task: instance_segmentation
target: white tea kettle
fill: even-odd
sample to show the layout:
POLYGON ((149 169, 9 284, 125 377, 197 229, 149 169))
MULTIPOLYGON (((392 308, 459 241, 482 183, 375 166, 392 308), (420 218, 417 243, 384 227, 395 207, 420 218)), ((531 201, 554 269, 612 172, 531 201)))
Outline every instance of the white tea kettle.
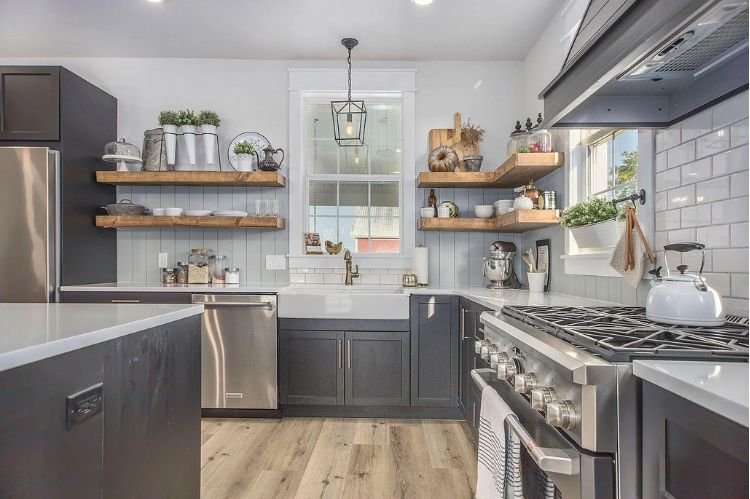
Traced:
POLYGON ((690 242, 669 244, 664 247, 665 252, 664 259, 667 275, 662 278, 660 274, 661 266, 649 272, 656 276, 651 284, 652 288, 648 294, 646 306, 646 315, 648 319, 656 322, 676 325, 699 326, 720 326, 724 324, 725 319, 719 294, 707 285, 702 275, 705 257, 704 244, 690 242), (674 275, 670 274, 667 258, 667 251, 685 252, 697 250, 702 252, 701 266, 697 274, 687 273, 688 265, 678 265, 677 270, 681 273, 674 275))

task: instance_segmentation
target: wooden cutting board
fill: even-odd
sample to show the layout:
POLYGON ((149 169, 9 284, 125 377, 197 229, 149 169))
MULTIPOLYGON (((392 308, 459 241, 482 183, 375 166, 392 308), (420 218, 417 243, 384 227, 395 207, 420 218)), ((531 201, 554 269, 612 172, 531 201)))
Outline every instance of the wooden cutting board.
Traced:
POLYGON ((435 147, 444 146, 452 147, 457 153, 460 161, 463 161, 464 154, 464 150, 461 131, 462 127, 462 120, 460 112, 456 112, 454 115, 454 128, 450 129, 430 129, 429 134, 428 146, 429 146, 428 155, 435 147))

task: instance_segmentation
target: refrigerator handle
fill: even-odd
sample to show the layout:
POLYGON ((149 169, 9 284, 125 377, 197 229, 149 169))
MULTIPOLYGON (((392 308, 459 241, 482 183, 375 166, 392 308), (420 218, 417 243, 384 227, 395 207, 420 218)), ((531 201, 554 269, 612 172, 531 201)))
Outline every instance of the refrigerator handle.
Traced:
POLYGON ((52 185, 48 185, 49 211, 51 212, 48 219, 48 225, 49 237, 51 244, 48 243, 50 251, 48 270, 49 302, 60 302, 61 268, 61 190, 60 177, 61 173, 60 156, 60 152, 55 150, 49 150, 48 158, 49 170, 52 185))

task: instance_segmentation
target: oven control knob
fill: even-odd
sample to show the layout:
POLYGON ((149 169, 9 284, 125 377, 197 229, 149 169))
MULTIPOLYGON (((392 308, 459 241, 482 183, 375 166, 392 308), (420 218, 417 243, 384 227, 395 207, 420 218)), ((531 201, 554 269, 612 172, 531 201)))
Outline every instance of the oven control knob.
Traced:
POLYGON ((523 394, 527 394, 536 387, 537 383, 536 375, 530 372, 529 373, 517 374, 513 377, 515 391, 523 394))
POLYGON ((509 381, 517 374, 521 373, 521 367, 519 361, 516 359, 511 359, 503 363, 499 363, 497 367, 497 375, 499 379, 503 379, 509 381))
POLYGON ((510 358, 506 352, 496 351, 498 352, 490 352, 490 367, 495 370, 499 364, 507 362, 510 358))
POLYGON ((556 393, 554 388, 548 387, 541 387, 531 389, 531 402, 532 408, 538 411, 545 412, 547 404, 548 404, 557 399, 556 393))
POLYGON ((546 422, 553 426, 569 430, 573 430, 576 426, 576 421, 577 415, 573 403, 569 400, 554 400, 546 404, 546 422))

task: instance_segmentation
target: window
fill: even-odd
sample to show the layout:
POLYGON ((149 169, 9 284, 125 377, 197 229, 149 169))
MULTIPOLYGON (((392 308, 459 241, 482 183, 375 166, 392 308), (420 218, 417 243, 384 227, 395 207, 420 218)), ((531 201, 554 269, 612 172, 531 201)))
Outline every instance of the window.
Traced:
POLYGON ((361 254, 399 254, 402 250, 401 196, 402 174, 402 103, 400 98, 373 97, 365 98, 368 112, 364 147, 340 147, 334 140, 330 98, 306 97, 303 106, 303 151, 305 175, 306 223, 305 231, 319 233, 322 241, 343 242, 344 247, 361 254))
MULTIPOLYGON (((587 148, 586 197, 588 199, 599 197, 609 200, 624 197, 637 191, 638 150, 638 130, 620 130, 619 131, 609 132, 589 144, 587 148)), ((593 138, 599 134, 592 134, 593 138)))

